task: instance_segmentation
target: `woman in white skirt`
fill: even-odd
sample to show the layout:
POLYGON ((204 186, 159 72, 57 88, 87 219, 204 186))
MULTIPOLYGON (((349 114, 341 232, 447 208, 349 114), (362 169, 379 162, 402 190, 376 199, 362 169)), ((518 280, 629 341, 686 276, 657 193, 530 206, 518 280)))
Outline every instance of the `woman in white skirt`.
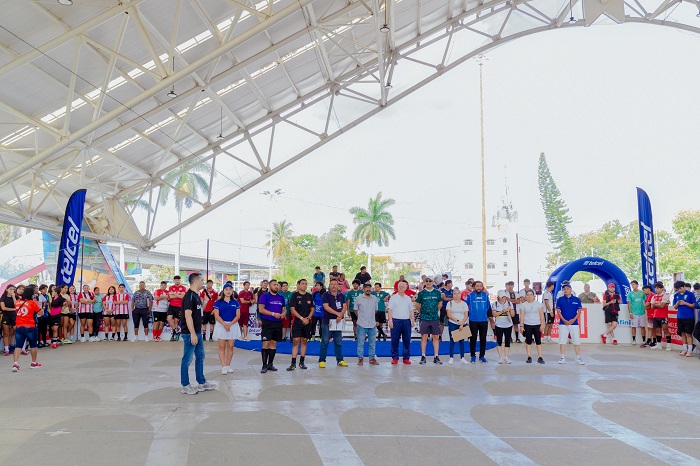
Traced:
POLYGON ((218 340, 218 352, 220 361, 222 365, 221 373, 225 374, 233 372, 230 366, 233 354, 235 340, 240 338, 240 329, 238 323, 240 316, 240 305, 238 301, 233 298, 233 288, 231 284, 227 282, 224 286, 221 294, 219 298, 214 304, 213 310, 216 322, 212 336, 218 340))

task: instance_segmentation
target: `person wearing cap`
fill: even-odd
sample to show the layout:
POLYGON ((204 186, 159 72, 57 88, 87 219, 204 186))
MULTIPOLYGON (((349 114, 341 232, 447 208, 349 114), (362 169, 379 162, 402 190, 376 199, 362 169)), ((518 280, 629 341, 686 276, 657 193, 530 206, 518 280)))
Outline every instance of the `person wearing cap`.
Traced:
POLYGON ((492 315, 495 320, 495 332, 498 345, 497 349, 499 357, 499 364, 512 364, 508 358, 513 328, 513 317, 515 313, 509 297, 513 293, 505 290, 499 290, 497 296, 497 300, 492 309, 492 315), (504 342, 505 338, 505 346, 503 349, 504 342))
POLYGON ((565 349, 569 336, 573 344, 576 356, 576 361, 578 365, 586 365, 580 355, 580 334, 579 321, 582 305, 578 297, 573 295, 571 286, 568 282, 562 285, 563 296, 557 299, 555 307, 556 313, 560 320, 559 329, 559 334, 560 356, 559 364, 565 364, 565 349))
POLYGON ((226 374, 234 372, 230 366, 233 354, 235 340, 240 338, 240 329, 238 323, 241 315, 240 310, 240 303, 233 296, 234 291, 232 284, 226 283, 223 288, 221 293, 212 304, 213 314, 215 322, 213 333, 213 337, 217 339, 218 345, 218 354, 222 366, 221 373, 226 374))
POLYGON ((614 334, 614 330, 618 325, 618 319, 620 308, 620 296, 616 291, 615 283, 609 283, 606 291, 603 296, 603 308, 605 315, 605 322, 607 325, 607 331, 603 334, 601 334, 602 343, 605 345, 608 337, 612 339, 612 344, 617 346, 617 341, 614 334))
POLYGON ((368 340, 369 363, 372 365, 378 365, 375 351, 377 331, 375 315, 378 310, 378 299, 371 294, 371 283, 363 283, 363 294, 355 298, 353 302, 353 306, 357 316, 357 349, 358 365, 363 365, 364 353, 364 345, 366 336, 368 340))

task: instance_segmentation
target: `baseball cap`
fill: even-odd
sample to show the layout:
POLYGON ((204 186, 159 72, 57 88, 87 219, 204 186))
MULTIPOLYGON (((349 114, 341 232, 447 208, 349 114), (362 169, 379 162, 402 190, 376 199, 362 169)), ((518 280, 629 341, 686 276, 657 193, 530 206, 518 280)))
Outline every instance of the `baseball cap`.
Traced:
POLYGON ((497 292, 498 298, 508 297, 510 295, 504 290, 500 290, 497 292))
POLYGON ((223 287, 223 289, 229 288, 233 288, 233 285, 231 283, 227 282, 223 287))
POLYGON ((606 286, 610 287, 615 288, 615 284, 614 283, 610 283, 606 286))
POLYGON ((568 283, 563 283, 562 288, 567 287, 571 288, 571 285, 568 283))

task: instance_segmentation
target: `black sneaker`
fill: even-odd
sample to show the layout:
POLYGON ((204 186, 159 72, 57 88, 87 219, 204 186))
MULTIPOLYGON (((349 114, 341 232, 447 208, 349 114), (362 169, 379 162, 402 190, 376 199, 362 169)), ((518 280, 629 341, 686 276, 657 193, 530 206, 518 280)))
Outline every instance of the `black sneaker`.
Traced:
POLYGON ((304 370, 308 368, 307 367, 302 361, 299 365, 299 368, 304 370))
POLYGON ((531 362, 532 364, 532 357, 527 357, 526 363, 530 364, 531 362))
POLYGON ((259 371, 262 373, 266 373, 268 370, 268 366, 262 366, 261 370, 259 371))
POLYGON ((292 371, 296 369, 296 365, 295 364, 291 364, 286 370, 288 371, 292 371))
POLYGON ((537 359, 538 364, 545 364, 545 362, 543 358, 542 357, 538 357, 538 361, 537 359))
POLYGON ((421 356, 421 358, 419 364, 423 365, 426 364, 427 360, 426 362, 426 358, 425 356, 421 356))
POLYGON ((439 357, 437 356, 435 356, 433 361, 435 365, 436 364, 441 365, 443 364, 439 357))
POLYGON ((519 339, 516 339, 516 343, 521 343, 523 342, 519 339))
POLYGON ((267 366, 267 370, 275 372, 279 370, 273 365, 271 364, 267 366))
POLYGON ((210 336, 209 341, 209 342, 213 342, 214 341, 212 336, 211 338, 210 336))

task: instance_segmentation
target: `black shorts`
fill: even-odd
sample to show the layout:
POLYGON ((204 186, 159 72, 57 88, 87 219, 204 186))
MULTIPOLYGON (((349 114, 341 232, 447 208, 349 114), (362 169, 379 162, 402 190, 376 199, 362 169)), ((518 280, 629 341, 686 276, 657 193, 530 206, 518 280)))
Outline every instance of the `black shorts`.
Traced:
POLYGON ((170 305, 168 306, 167 315, 175 318, 180 319, 181 307, 182 306, 176 306, 170 305))
POLYGON ((660 329, 665 325, 667 325, 668 321, 666 318, 654 318, 653 321, 653 328, 656 329, 660 329))
POLYGON ((678 328, 677 330, 679 336, 684 333, 687 334, 692 335, 694 328, 695 324, 695 320, 692 318, 685 318, 681 319, 678 319, 678 328))
POLYGON ((153 312, 154 323, 155 322, 166 322, 168 313, 166 312, 153 312))
POLYGON ((82 320, 88 320, 92 319, 93 313, 87 312, 89 313, 79 313, 78 315, 81 321, 82 320))
POLYGON ((358 315, 357 312, 353 311, 352 311, 350 312, 349 312, 351 319, 353 323, 356 323, 358 319, 358 315))
POLYGON ((423 335, 433 335, 433 336, 441 334, 439 325, 439 321, 435 320, 436 321, 426 321, 422 320, 420 323, 420 334, 423 335))
POLYGON ((70 320, 74 320, 74 322, 77 318, 77 317, 76 313, 71 313, 67 316, 70 320))
POLYGON ((49 318, 49 325, 52 326, 59 326, 61 322, 61 314, 56 314, 58 315, 50 315, 49 318))
POLYGON ((10 311, 8 312, 3 312, 2 315, 2 319, 1 323, 4 325, 12 326, 12 327, 16 326, 16 311, 14 312, 10 311))
POLYGON ((128 320, 129 316, 128 314, 119 314, 111 316, 117 320, 128 320))
POLYGON ((291 334, 292 338, 301 338, 309 340, 312 336, 314 332, 313 325, 311 322, 305 326, 299 319, 295 319, 294 323, 292 325, 291 330, 291 334))
POLYGON ((282 340, 283 329, 281 321, 271 321, 266 319, 262 319, 261 338, 262 341, 276 341, 278 342, 282 340))
POLYGON ((439 321, 440 323, 444 323, 447 319, 447 312, 446 307, 445 309, 441 309, 439 313, 439 321))
POLYGON ((517 325, 521 324, 520 323, 520 318, 518 313, 516 312, 514 316, 512 317, 512 321, 515 326, 517 331, 517 325))
POLYGON ((386 316, 386 312, 383 311, 379 311, 375 313, 375 319, 377 323, 382 324, 386 323, 387 321, 386 316))
POLYGON ((216 323, 214 312, 205 312, 203 313, 202 324, 203 326, 207 324, 207 323, 213 325, 216 323))
POLYGON ((546 324, 554 324, 555 319, 554 315, 549 315, 551 314, 547 312, 545 313, 546 317, 546 324))
POLYGON ((618 321, 618 314, 614 312, 605 311, 605 323, 619 322, 618 321))

